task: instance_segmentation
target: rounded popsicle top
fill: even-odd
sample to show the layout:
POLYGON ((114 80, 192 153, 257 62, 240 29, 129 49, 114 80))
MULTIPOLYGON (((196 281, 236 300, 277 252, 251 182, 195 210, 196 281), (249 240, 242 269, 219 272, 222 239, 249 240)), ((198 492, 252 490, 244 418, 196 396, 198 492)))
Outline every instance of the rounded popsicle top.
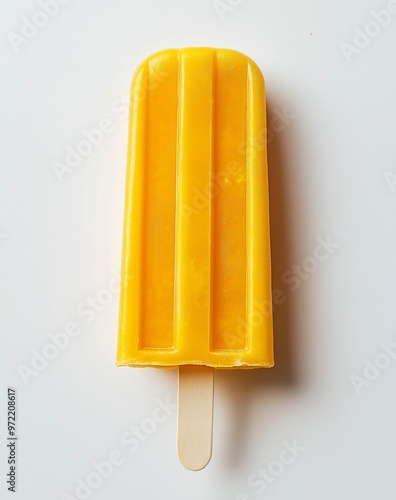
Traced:
POLYGON ((225 48, 197 47, 190 47, 186 48, 172 48, 166 49, 153 53, 141 62, 137 68, 133 76, 131 88, 131 102, 138 102, 144 99, 147 94, 155 85, 160 84, 163 79, 173 70, 177 71, 181 56, 192 57, 198 60, 201 58, 207 58, 209 54, 214 58, 228 62, 228 66, 244 65, 250 73, 253 81, 257 84, 257 92, 265 96, 265 82, 264 77, 259 67, 253 59, 241 52, 233 49, 225 48))

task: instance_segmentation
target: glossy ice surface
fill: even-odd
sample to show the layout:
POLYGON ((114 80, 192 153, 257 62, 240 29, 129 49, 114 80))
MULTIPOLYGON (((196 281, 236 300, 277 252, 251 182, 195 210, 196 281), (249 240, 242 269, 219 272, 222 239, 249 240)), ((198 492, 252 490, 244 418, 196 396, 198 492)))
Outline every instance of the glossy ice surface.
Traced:
POLYGON ((246 56, 233 50, 205 48, 167 49, 146 59, 137 70, 132 85, 125 213, 119 338, 117 365, 166 367, 194 364, 223 368, 272 367, 273 359, 269 225, 264 81, 258 66, 246 56))

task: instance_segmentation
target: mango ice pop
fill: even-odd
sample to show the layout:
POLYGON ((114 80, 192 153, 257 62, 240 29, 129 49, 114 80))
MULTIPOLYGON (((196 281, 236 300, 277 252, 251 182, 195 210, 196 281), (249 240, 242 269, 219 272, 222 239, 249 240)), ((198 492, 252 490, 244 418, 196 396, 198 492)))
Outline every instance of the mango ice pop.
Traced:
POLYGON ((117 358, 117 366, 169 368, 199 366, 223 369, 272 367, 274 363, 273 355, 270 262, 269 207, 266 150, 265 82, 258 66, 246 56, 233 50, 205 48, 166 49, 147 58, 137 70, 132 83, 124 227, 119 336, 117 358))

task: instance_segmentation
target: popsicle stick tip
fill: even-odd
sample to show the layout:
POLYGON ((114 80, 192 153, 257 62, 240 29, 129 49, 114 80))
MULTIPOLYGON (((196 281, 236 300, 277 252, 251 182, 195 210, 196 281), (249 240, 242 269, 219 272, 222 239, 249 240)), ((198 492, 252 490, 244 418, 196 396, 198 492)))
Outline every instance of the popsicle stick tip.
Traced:
POLYGON ((213 368, 202 366, 179 366, 179 373, 178 402, 178 454, 181 464, 187 469, 191 471, 199 471, 206 467, 210 460, 212 455, 213 417, 213 368))

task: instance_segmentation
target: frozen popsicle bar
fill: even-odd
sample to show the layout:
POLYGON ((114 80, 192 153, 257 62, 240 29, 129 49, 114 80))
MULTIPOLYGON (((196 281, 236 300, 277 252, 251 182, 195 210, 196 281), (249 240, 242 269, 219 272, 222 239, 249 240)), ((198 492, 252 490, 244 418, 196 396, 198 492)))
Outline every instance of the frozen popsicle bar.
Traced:
POLYGON ((257 65, 243 54, 229 49, 189 48, 165 50, 146 59, 137 70, 132 83, 123 248, 120 320, 117 365, 122 366, 170 368, 185 365, 202 365, 218 368, 253 368, 273 366, 268 183, 267 178, 265 94, 263 77, 257 65))

